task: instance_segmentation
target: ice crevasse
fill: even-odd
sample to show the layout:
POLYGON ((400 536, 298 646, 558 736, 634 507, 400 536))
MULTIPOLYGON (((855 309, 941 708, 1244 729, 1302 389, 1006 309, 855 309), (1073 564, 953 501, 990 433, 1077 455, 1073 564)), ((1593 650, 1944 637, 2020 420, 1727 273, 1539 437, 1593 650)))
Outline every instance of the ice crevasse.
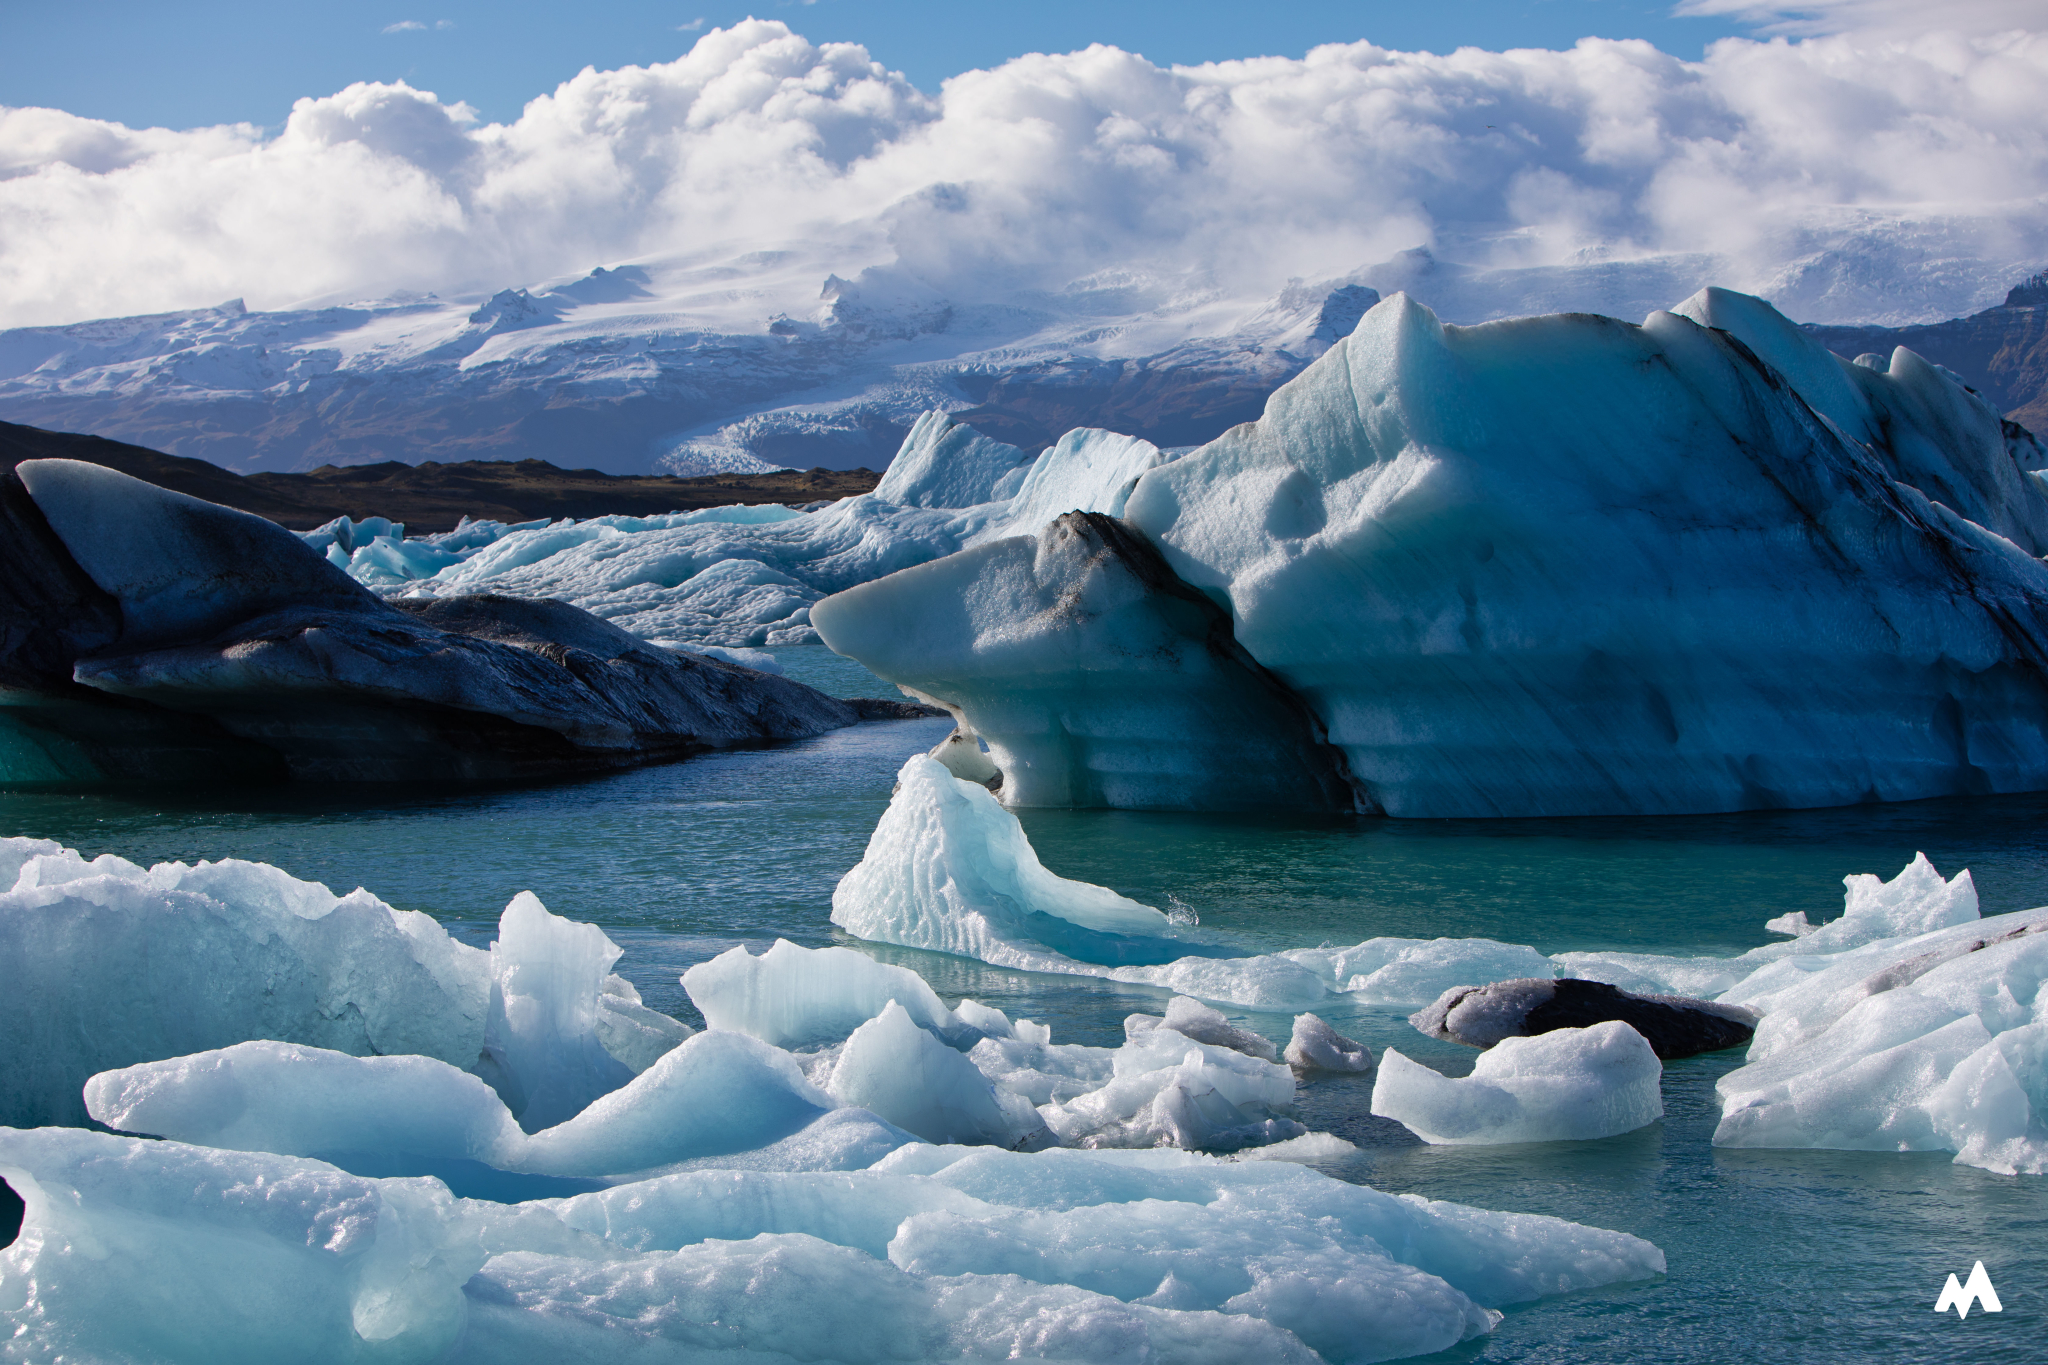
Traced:
POLYGON ((987 747, 1009 803, 1199 808, 1265 804, 1276 785, 1298 806, 1330 805, 1418 817, 1701 812, 2040 789, 2048 774, 2048 497, 2036 477, 2048 449, 1911 351, 1852 363, 1834 357, 1759 300, 1711 289, 1638 325, 1587 315, 1531 317, 1457 328, 1395 294, 1268 401, 1263 417, 1137 477, 1114 532, 1074 516, 836 593, 809 614, 825 641, 889 679, 951 707, 987 747))

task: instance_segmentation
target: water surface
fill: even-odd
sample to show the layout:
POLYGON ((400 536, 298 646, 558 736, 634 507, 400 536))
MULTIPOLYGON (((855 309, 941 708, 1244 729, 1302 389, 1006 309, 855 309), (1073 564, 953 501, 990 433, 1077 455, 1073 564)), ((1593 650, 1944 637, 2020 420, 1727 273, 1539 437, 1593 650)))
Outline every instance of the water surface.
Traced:
MULTIPOLYGON (((1433 1149, 1367 1112, 1370 1080, 1327 1079, 1303 1091, 1303 1119, 1361 1145, 1330 1173, 1390 1190, 1573 1219, 1650 1237, 1670 1258, 1665 1280, 1568 1296, 1511 1311, 1497 1333, 1436 1359, 1486 1362, 2031 1361, 2048 1354, 2048 1178, 2000 1177, 1925 1155, 1714 1150, 1713 1080, 1740 1061, 1739 1053, 1683 1060, 1665 1070, 1665 1121, 1605 1142, 1433 1149), (1946 1275, 1985 1260, 2006 1310, 1961 1321, 1931 1310, 1946 1275)), ((0 794, 0 833, 37 835, 139 861, 241 857, 434 914, 468 942, 487 943, 504 902, 530 888, 555 912, 602 924, 627 951, 620 967, 654 1006, 699 1023, 675 979, 685 967, 736 944, 847 942, 827 922, 832 886, 861 855, 904 757, 938 742, 947 721, 868 724, 779 748, 728 752, 611 777, 521 788, 284 787, 0 794)), ((1255 950, 1394 935, 1488 936, 1552 951, 1619 947, 1658 952, 1737 951, 1768 940, 1761 922, 1792 909, 1818 920, 1839 914, 1845 873, 1893 873, 1923 849, 1945 874, 1971 868, 1987 914, 2048 902, 2048 796, 1700 818, 1411 822, 1079 812, 1027 812, 1023 821, 1047 866, 1159 905, 1178 896, 1212 929, 1255 950)), ((1124 1014, 1162 1007, 1161 992, 1087 979, 1041 977, 911 950, 875 948, 875 955, 916 967, 949 999, 966 994, 1053 1025, 1058 1041, 1117 1042, 1124 1014)), ((1336 1006, 1323 1013, 1346 1032, 1462 1075, 1477 1054, 1421 1037, 1395 1013, 1336 1006)), ((822 650, 783 650, 789 674, 845 695, 889 695, 885 685, 822 650)), ((1235 1017, 1284 1040, 1287 1017, 1239 1013, 1235 1017)))

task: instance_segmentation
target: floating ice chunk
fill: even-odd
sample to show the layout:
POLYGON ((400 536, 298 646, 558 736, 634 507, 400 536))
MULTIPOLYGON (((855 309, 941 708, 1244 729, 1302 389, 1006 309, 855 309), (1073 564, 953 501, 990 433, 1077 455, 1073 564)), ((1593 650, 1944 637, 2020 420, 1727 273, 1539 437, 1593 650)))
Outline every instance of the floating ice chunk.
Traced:
POLYGON ((646 1071, 562 1123, 530 1135, 508 1168, 558 1175, 599 1177, 651 1170, 692 1159, 760 1148, 794 1135, 837 1106, 835 1101, 808 1081, 792 1056, 744 1035, 716 1030, 700 1033, 668 1053, 646 1071))
POLYGON ((1141 1015, 1126 1020, 1127 1042, 1112 1057, 1113 1078, 1102 1088, 1040 1108, 1047 1125, 1064 1144, 1094 1147, 1150 1147, 1168 1145, 1191 1149, 1227 1151, 1301 1136, 1303 1128, 1290 1117, 1296 1081, 1290 1068, 1231 1048, 1192 1040, 1141 1015))
POLYGON ((1561 1029, 1530 1038, 1508 1037, 1480 1056, 1469 1078, 1450 1079, 1390 1048, 1382 1054, 1370 1112, 1395 1119, 1429 1143, 1467 1145, 1595 1139, 1633 1131, 1662 1116, 1661 1065, 1647 1042, 1627 1024, 1613 1021, 1582 1029, 1561 1029))
POLYGON ((1000 965, 1025 966, 1063 954, 1089 962, 1158 962, 1181 956, 1189 947, 1163 913, 1099 886, 1060 878, 1043 868, 1016 819, 984 787, 957 779, 935 760, 921 753, 908 759, 898 773, 896 793, 871 837, 862 861, 839 882, 833 897, 832 922, 863 938, 973 957, 1000 965))
POLYGON ((1156 1019, 1142 1014, 1130 1016, 1124 1023, 1128 1035, 1155 1027, 1163 1027, 1195 1041, 1229 1049, 1270 1062, 1278 1060, 1278 1050, 1270 1040, 1259 1034, 1230 1024, 1222 1013, 1190 997, 1176 996, 1169 1002, 1163 1018, 1156 1019))
POLYGON ((897 789, 862 858, 834 890, 833 922, 862 938, 978 958, 996 965, 1154 986, 1199 999, 1266 1009, 1297 1009, 1346 991, 1364 1002, 1422 1006, 1452 985, 1547 973, 1551 963, 1529 947, 1478 940, 1376 938, 1350 948, 1303 949, 1237 958, 1157 911, 1099 886, 1059 878, 1041 865, 1017 818, 977 783, 959 779, 929 755, 917 755, 899 770, 897 789))
POLYGON ((42 841, 0 840, 8 862, 19 860, 11 890, 0 894, 0 959, 8 963, 8 989, 0 992, 0 1036, 12 1061, 0 1078, 0 1120, 17 1125, 84 1122, 80 1088, 95 1072, 265 1037, 359 1054, 425 1054, 461 1067, 475 1063, 483 1040, 490 985, 488 954, 456 942, 428 915, 396 910, 361 889, 342 897, 269 866, 237 861, 161 864, 145 871, 114 857, 87 861, 42 841))
POLYGON ((597 929, 553 917, 528 895, 509 906, 495 955, 460 944, 426 914, 396 910, 361 889, 343 897, 268 865, 236 861, 160 864, 146 870, 107 854, 89 862, 46 841, 0 840, 0 874, 13 867, 12 887, 0 895, 0 953, 9 964, 11 989, 0 993, 0 1040, 17 1060, 0 1079, 0 1118, 19 1125, 84 1121, 78 1090, 95 1073, 262 1038, 363 1056, 421 1054, 463 1069, 477 1065, 491 1024, 497 1059, 493 1079, 518 1095, 556 1094, 564 1107, 627 1080, 689 1034, 687 1027, 642 1005, 630 985, 606 973, 617 952, 597 929))
POLYGON ((971 1061, 1000 1088, 1025 1097, 1036 1106, 1069 1100, 1101 1088, 1113 1078, 1117 1049, 1076 1044, 1053 1044, 1049 1027, 1020 1019, 1008 1035, 989 1035, 975 1045, 968 1054, 971 1061))
POLYGON ((483 1072, 527 1131, 550 1127, 581 1112, 593 1100, 626 1084, 634 1074, 605 1050, 599 1037, 600 997, 606 979, 622 951, 595 925, 576 923, 551 914, 531 892, 521 892, 505 908, 491 952, 491 990, 483 1050, 483 1072))
POLYGON ((1026 1098, 995 1087, 970 1058, 938 1041, 914 1021, 902 1005, 890 999, 880 1013, 855 1030, 838 1057, 826 1087, 841 1103, 866 1109, 927 1141, 947 1143, 992 1143, 1010 1148, 1036 1139, 1049 1140, 1036 1111, 1026 1098))
POLYGON ((1284 1057, 1285 1062, 1298 1072, 1364 1073, 1374 1069, 1374 1060, 1367 1045, 1343 1036, 1315 1014, 1305 1013, 1296 1017, 1284 1057))
POLYGON ((598 1000, 597 1035, 604 1049, 637 1076, 661 1057, 696 1031, 673 1018, 645 1006, 635 989, 616 974, 607 978, 598 1000))
POLYGON ((1713 1141, 1725 1146, 1954 1151, 1962 1161, 1996 1170, 2048 1172, 2048 1089, 2031 1029, 2039 1020, 2048 965, 2048 912, 2035 910, 1957 924, 1916 935, 1867 943, 1841 952, 1786 957, 1761 968, 1729 994, 1764 1013, 1746 1064, 1717 1083, 1724 1111, 1713 1141))
POLYGON ((919 1173, 1017 1213, 980 1228, 963 1227, 960 1214, 936 1213, 909 1220, 890 1250, 895 1263, 931 1274, 1014 1273, 1041 1279, 1054 1274, 1089 1288, 1135 1299, 1166 1290, 1170 1276, 1185 1307, 1227 1306, 1284 1324, 1331 1359, 1386 1359, 1435 1349, 1470 1334, 1475 1322, 1427 1279, 1409 1278, 1403 1266, 1437 1278, 1483 1306, 1515 1303, 1586 1285, 1647 1277, 1663 1270, 1663 1256, 1645 1241, 1539 1217, 1488 1212, 1346 1184, 1290 1162, 1233 1162, 1170 1151, 1053 1151, 1027 1156, 987 1149, 903 1148, 877 1165, 877 1173, 919 1173))
POLYGON ((1805 911, 1795 911, 1767 920, 1764 927, 1767 931, 1795 938, 1803 937, 1816 931, 1819 926, 1810 923, 1805 911))
POLYGON ((1392 1006, 1427 1003, 1451 986, 1551 974, 1550 962, 1531 948, 1484 939, 1439 939, 1427 940, 1379 937, 1348 948, 1288 950, 1282 956, 1315 970, 1336 989, 1352 995, 1358 1002, 1392 1006))
POLYGON ((84 1086, 86 1106, 94 1119, 116 1130, 154 1135, 201 1146, 341 1160, 347 1154, 475 1161, 503 1169, 515 1164, 525 1137, 502 1101, 483 1081, 434 1059, 420 1056, 360 1057, 294 1044, 252 1040, 220 1050, 99 1073, 84 1086))
POLYGON ((959 1023, 923 978, 909 969, 879 962, 853 949, 835 946, 809 950, 779 938, 765 953, 754 957, 742 945, 689 968, 681 978, 684 989, 711 1028, 736 1030, 785 1049, 843 1040, 893 1002, 904 1008, 917 1025, 951 1035, 959 1023))
POLYGON ((1343 1159, 1357 1154, 1359 1149, 1353 1144, 1329 1133, 1312 1132, 1296 1137, 1265 1146, 1248 1148, 1234 1154, 1234 1159, 1242 1161, 1280 1161, 1306 1164, 1343 1159))
POLYGON ((914 1137, 865 1113, 836 1110, 836 1101, 805 1080, 793 1057, 742 1035, 709 1031, 670 1051, 634 1081, 561 1124, 531 1135, 522 1131, 498 1095, 477 1078, 429 1057, 359 1057, 296 1045, 260 1042, 102 1073, 86 1084, 91 1115, 112 1127, 206 1146, 316 1157, 353 1169, 434 1173, 447 1162, 475 1162, 495 1170, 556 1177, 609 1178, 745 1153, 757 1164, 834 1168, 844 1161, 864 1165, 914 1137))
POLYGON ((438 1180, 366 1180, 310 1160, 135 1140, 64 1128, 28 1133, 0 1130, 0 1172, 26 1202, 22 1236, 0 1255, 0 1272, 11 1292, 0 1304, 0 1321, 11 1320, 11 1350, 95 1360, 219 1361, 436 1360, 461 1337, 469 1312, 463 1286, 489 1259, 482 1227, 438 1180))
POLYGON ((1957 1153, 1956 1162, 2006 1174, 2048 1174, 2048 1022, 2037 1022, 2001 1032, 1956 1066, 1924 1102, 1935 1129, 1957 1153))

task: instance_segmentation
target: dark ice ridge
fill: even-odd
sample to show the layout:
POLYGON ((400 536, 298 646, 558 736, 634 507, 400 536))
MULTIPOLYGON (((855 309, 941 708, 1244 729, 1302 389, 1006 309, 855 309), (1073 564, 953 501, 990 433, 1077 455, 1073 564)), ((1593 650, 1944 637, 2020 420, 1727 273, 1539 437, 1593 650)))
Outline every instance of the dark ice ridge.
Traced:
POLYGON ((1756 1016, 1744 1007, 1685 997, 1633 993, 1604 982, 1570 978, 1521 978, 1478 987, 1455 986, 1409 1020, 1414 1027, 1432 1037, 1485 1050, 1507 1037, 1525 1037, 1617 1020, 1628 1024, 1647 1040, 1660 1060, 1667 1061, 1746 1044, 1755 1032, 1756 1016))
POLYGON ((0 716, 0 783, 295 778, 337 781, 517 780, 638 765, 716 748, 807 737, 869 719, 898 718, 914 709, 888 700, 844 702, 789 679, 698 655, 661 650, 570 604, 482 595, 386 604, 276 524, 79 461, 25 461, 0 486, 0 686, 11 702, 0 716))

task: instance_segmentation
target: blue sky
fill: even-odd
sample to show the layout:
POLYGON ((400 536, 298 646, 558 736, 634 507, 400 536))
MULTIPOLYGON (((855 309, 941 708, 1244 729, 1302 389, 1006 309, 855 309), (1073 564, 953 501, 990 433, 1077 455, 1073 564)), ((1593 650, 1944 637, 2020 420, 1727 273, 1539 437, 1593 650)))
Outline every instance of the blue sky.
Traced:
POLYGON ((472 105, 489 121, 514 119, 525 102, 590 64, 602 69, 672 59, 688 48, 699 31, 752 15, 783 20, 814 41, 854 41, 928 91, 950 75, 1031 51, 1065 52, 1099 41, 1137 51, 1162 64, 1264 55, 1299 56, 1317 44, 1368 39, 1384 47, 1445 52, 1458 46, 1568 48, 1578 37, 1643 38, 1676 55, 1696 59, 1708 42, 1750 29, 1723 18, 1674 18, 1669 4, 1650 0, 1300 0, 1284 5, 1250 5, 1237 0, 1036 0, 1023 4, 964 4, 954 0, 829 0, 722 4, 715 0, 613 0, 598 4, 457 0, 339 0, 317 5, 260 0, 76 0, 62 4, 0 3, 0 105, 52 107, 136 126, 192 127, 225 122, 280 124, 296 98, 328 94, 358 80, 402 81, 472 105))

